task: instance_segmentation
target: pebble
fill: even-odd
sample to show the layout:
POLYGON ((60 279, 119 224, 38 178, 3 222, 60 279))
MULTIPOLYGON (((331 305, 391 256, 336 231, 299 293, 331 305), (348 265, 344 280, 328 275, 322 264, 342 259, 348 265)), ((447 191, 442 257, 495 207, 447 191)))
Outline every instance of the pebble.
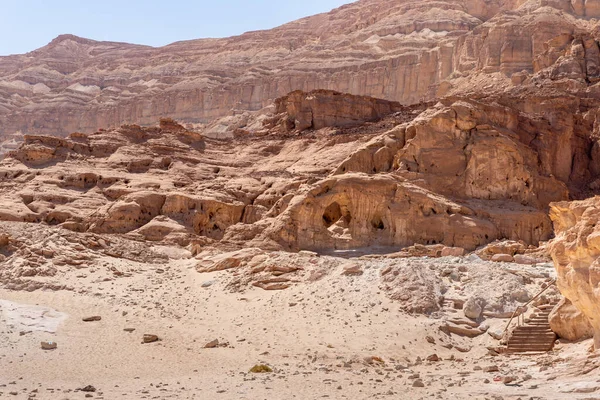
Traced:
POLYGON ((48 341, 42 341, 41 344, 41 348, 44 350, 53 350, 57 348, 57 344, 56 342, 48 341))
POLYGON ((484 372, 489 372, 487 373, 494 372, 498 372, 499 370, 498 366, 496 365, 491 365, 493 366, 488 366, 483 369, 484 372))
POLYGON ((413 383, 412 387, 425 387, 425 385, 421 379, 416 379, 413 383))

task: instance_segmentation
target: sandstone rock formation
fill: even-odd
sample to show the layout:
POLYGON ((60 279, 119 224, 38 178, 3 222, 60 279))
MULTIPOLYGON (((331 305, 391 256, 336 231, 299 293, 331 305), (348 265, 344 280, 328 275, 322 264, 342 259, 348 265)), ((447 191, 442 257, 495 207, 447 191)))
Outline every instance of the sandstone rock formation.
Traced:
MULTIPOLYGON (((178 43, 159 49, 61 36, 46 47, 27 55, 0 58, 0 249, 0 294, 19 301, 30 290, 27 301, 44 300, 74 318, 55 334, 72 349, 89 349, 107 365, 120 365, 126 384, 106 385, 107 397, 183 397, 196 389, 232 397, 232 374, 213 373, 215 360, 225 355, 231 371, 245 371, 261 356, 282 379, 293 396, 311 375, 314 398, 343 389, 364 397, 380 397, 383 385, 330 385, 325 376, 337 371, 390 384, 389 397, 401 385, 442 398, 482 397, 479 383, 494 380, 517 386, 489 385, 488 395, 517 396, 524 383, 542 397, 587 395, 600 389, 585 377, 600 364, 578 344, 579 359, 562 344, 560 352, 534 357, 534 370, 495 362, 508 318, 519 313, 532 324, 524 335, 546 331, 547 313, 560 300, 547 254, 550 248, 558 273, 558 286, 567 298, 551 315, 552 328, 564 338, 576 341, 593 333, 600 349, 599 196, 578 202, 600 192, 600 45, 600 2, 572 0, 361 0, 326 14, 305 19, 270 31, 249 33, 236 38, 178 43), (140 367, 140 360, 165 359, 165 371, 140 367), (207 347, 222 347, 223 352, 190 352, 190 343, 208 343, 207 347), (121 349, 131 362, 123 366, 107 349, 121 349), (379 376, 382 365, 402 373, 379 376), (518 307, 530 301, 535 310, 523 311, 518 307), (265 319, 282 329, 267 330, 265 319)), ((54 377, 27 374, 28 366, 48 363, 26 349, 33 333, 16 326, 0 330, 7 335, 0 362, 8 365, 11 395, 30 392, 44 380, 50 392, 67 393, 79 384, 60 368, 53 369, 54 377)), ((97 363, 84 364, 86 375, 110 382, 115 377, 97 375, 97 363)), ((556 337, 550 330, 544 335, 552 345, 556 337)))
POLYGON ((48 45, 29 54, 0 58, 0 107, 2 134, 14 132, 64 134, 75 131, 89 131, 125 123, 152 124, 161 116, 170 115, 181 121, 193 123, 206 122, 230 114, 231 110, 257 110, 293 90, 329 89, 413 103, 435 95, 435 85, 452 71, 452 48, 460 34, 472 29, 501 8, 502 2, 444 1, 440 2, 369 0, 347 5, 331 12, 300 20, 269 31, 252 32, 233 38, 186 41, 159 48, 88 40, 70 35, 59 36, 48 45))
MULTIPOLYGON (((9 138, 13 133, 66 135, 75 131, 91 132, 101 128, 130 124, 151 125, 165 114, 189 124, 207 123, 217 118, 236 115, 239 110, 258 110, 292 90, 328 89, 413 104, 448 94, 464 93, 466 87, 475 87, 488 93, 531 81, 538 72, 551 79, 586 80, 593 83, 600 73, 594 23, 588 20, 599 16, 599 8, 589 1, 449 0, 360 0, 327 13, 299 20, 268 31, 251 32, 237 37, 186 41, 159 48, 109 42, 99 42, 63 34, 46 46, 25 55, 0 57, 0 140, 9 138), (492 74, 502 85, 490 85, 489 78, 492 74)), ((565 88, 573 89, 573 82, 562 82, 565 88)))
MULTIPOLYGON (((114 43, 99 43, 65 35, 30 55, 0 58, 0 124, 7 156, 0 164, 1 220, 56 225, 75 232, 122 235, 140 240, 190 246, 195 254, 212 245, 234 251, 243 248, 326 251, 395 249, 400 257, 418 253, 440 255, 449 247, 470 251, 497 240, 510 240, 515 244, 480 255, 532 265, 541 259, 525 253, 554 235, 547 212, 549 203, 586 197, 600 190, 599 98, 600 51, 597 43, 596 10, 591 3, 447 0, 436 2, 362 0, 329 13, 303 20, 269 31, 251 33, 230 39, 184 42, 158 49, 114 43), (160 119, 159 127, 141 127, 160 119), (284 46, 281 37, 295 37, 284 46)), ((274 277, 259 283, 268 288, 288 285, 274 277)))
MULTIPOLYGON (((557 147, 527 146, 519 140, 522 125, 507 123, 513 114, 504 107, 491 107, 463 101, 428 108, 429 104, 407 107, 385 101, 321 90, 308 93, 296 92, 278 100, 274 107, 252 115, 246 128, 237 128, 235 138, 216 141, 190 130, 165 117, 156 128, 145 128, 133 124, 89 135, 76 133, 64 138, 26 134, 24 144, 0 163, 1 190, 4 205, 0 219, 10 221, 41 222, 83 232, 128 234, 151 241, 164 241, 187 245, 199 237, 206 241, 292 250, 323 250, 377 247, 404 247, 416 244, 438 244, 470 250, 498 239, 520 240, 531 246, 549 238, 553 230, 545 209, 550 201, 567 199, 570 187, 582 184, 573 173, 563 181, 546 172, 562 160, 553 156, 551 166, 536 162, 557 147), (497 162, 497 169, 485 166, 497 162)), ((524 126, 529 117, 521 115, 524 126)))
POLYGON ((309 93, 305 93, 301 91, 295 91, 275 101, 276 114, 286 114, 286 129, 302 131, 310 128, 317 129, 327 127, 340 127, 361 125, 366 122, 377 121, 388 115, 404 110, 399 103, 363 96, 357 96, 321 90, 309 93))
MULTIPOLYGON (((551 210, 551 214, 557 234, 551 246, 552 255, 558 274, 558 287, 565 296, 588 320, 593 329, 594 339, 596 349, 600 349, 600 296, 598 292, 598 264, 600 260, 600 246, 597 240, 600 236, 600 232, 597 226, 600 215, 599 198, 595 197, 583 201, 554 203, 551 210)), ((570 333, 579 336, 585 333, 585 326, 581 318, 571 313, 570 317, 580 322, 577 327, 573 327, 570 333)))
POLYGON ((575 341, 592 338, 594 334, 593 328, 591 326, 587 317, 571 303, 571 301, 565 298, 557 305, 550 315, 549 318, 550 325, 553 331, 560 337, 571 341, 575 341))

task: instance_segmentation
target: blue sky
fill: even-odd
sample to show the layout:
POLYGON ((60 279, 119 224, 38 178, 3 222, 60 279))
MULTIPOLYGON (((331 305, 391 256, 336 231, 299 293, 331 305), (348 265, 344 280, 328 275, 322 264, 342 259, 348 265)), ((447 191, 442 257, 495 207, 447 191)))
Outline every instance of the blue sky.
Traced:
POLYGON ((342 0, 205 0, 36 0, 1 0, 0 23, 0 55, 24 53, 43 46, 60 34, 68 33, 97 40, 117 41, 158 46, 182 40, 210 37, 223 37, 235 35, 251 30, 268 29, 299 18, 330 10, 353 0, 342 0))

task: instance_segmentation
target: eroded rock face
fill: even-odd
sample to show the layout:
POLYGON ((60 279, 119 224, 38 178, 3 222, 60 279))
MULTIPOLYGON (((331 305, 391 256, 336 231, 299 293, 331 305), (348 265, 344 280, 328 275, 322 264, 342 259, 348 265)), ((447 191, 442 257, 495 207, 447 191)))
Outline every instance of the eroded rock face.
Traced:
POLYGON ((558 274, 558 286, 561 291, 588 320, 593 330, 596 350, 600 348, 600 294, 597 287, 600 282, 600 227, 597 226, 600 218, 600 197, 595 197, 583 201, 554 203, 551 209, 551 215, 557 234, 551 245, 551 251, 558 274))
POLYGON ((571 341, 577 341, 592 338, 594 334, 593 329, 589 322, 588 318, 578 309, 572 304, 570 300, 565 298, 558 304, 549 316, 550 327, 560 338, 564 338, 571 341))
MULTIPOLYGON (((131 125, 87 135, 79 132, 63 138, 35 135, 25 135, 25 143, 0 163, 1 220, 45 223, 80 232, 124 234, 148 240, 188 244, 200 237, 207 242, 272 249, 327 251, 377 247, 400 248, 416 245, 438 245, 440 256, 445 247, 472 250, 496 240, 522 241, 522 246, 535 245, 552 237, 552 227, 546 211, 549 201, 564 200, 595 178, 593 170, 582 176, 573 160, 589 166, 594 163, 594 135, 578 136, 573 124, 567 134, 557 133, 552 143, 553 128, 535 123, 533 115, 495 103, 459 100, 444 104, 407 107, 377 99, 320 90, 307 93, 296 92, 279 100, 275 106, 247 116, 247 124, 227 140, 214 140, 163 117, 158 127, 148 128, 131 125), (528 141, 532 126, 536 128, 537 139, 528 141), (561 174, 561 166, 567 162, 570 174, 561 174), (290 129, 282 126, 280 121, 295 121, 290 129), (561 143, 580 143, 564 151, 561 143), (309 110, 310 118, 303 116, 304 110, 309 110)), ((563 113, 563 108, 546 113, 563 113)))
POLYGON ((189 123, 207 122, 230 114, 232 110, 257 110, 293 90, 329 89, 411 103, 434 96, 434 86, 452 71, 452 48, 459 34, 473 28, 502 8, 505 1, 462 0, 390 2, 386 0, 363 0, 320 15, 293 22, 272 30, 252 32, 234 38, 197 40, 177 43, 160 48, 108 42, 98 42, 70 35, 59 36, 48 45, 29 54, 0 58, 0 136, 16 132, 45 134, 58 133, 64 135, 74 131, 93 131, 101 127, 118 126, 124 123, 152 124, 165 114, 189 123), (13 94, 27 100, 21 103, 11 100, 13 94))
POLYGON ((149 126, 165 114, 189 124, 206 123, 232 114, 232 110, 256 111, 294 90, 326 89, 412 104, 435 99, 441 93, 453 92, 464 85, 464 81, 481 74, 499 73, 519 84, 529 79, 532 74, 554 65, 547 73, 554 78, 593 79, 599 75, 596 38, 588 18, 597 17, 600 8, 592 0, 551 0, 526 2, 515 0, 360 0, 327 13, 296 21, 271 30, 252 32, 232 38, 185 41, 158 48, 111 42, 98 42, 70 35, 61 35, 46 46, 25 55, 0 57, 0 138, 11 142, 13 133, 65 135, 75 131, 91 132, 103 127, 132 123, 149 126))
POLYGON ((287 115, 288 128, 302 131, 310 128, 317 129, 334 126, 340 127, 355 126, 368 122, 377 121, 393 113, 403 110, 402 106, 398 103, 364 96, 354 96, 332 91, 319 90, 309 93, 296 91, 275 101, 276 113, 287 115))
MULTIPOLYGON (((269 232, 294 249, 346 249, 371 246, 408 246, 414 243, 432 244, 439 243, 449 246, 460 247, 472 250, 502 236, 502 225, 499 215, 496 220, 487 209, 472 208, 469 204, 455 202, 388 174, 373 176, 357 174, 345 174, 326 180, 305 195, 300 195, 293 199, 285 212, 278 217, 278 221, 269 232)), ((523 208, 519 205, 514 205, 520 217, 512 220, 514 232, 526 232, 531 227, 544 227, 544 229, 530 230, 526 235, 534 241, 546 239, 550 231, 550 225, 544 212, 523 208)))

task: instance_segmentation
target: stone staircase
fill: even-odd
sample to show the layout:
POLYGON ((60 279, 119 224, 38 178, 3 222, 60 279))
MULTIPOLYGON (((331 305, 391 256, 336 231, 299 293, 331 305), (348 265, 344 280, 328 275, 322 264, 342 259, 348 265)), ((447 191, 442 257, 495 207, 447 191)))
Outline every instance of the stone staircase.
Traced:
POLYGON ((546 352, 552 350, 557 337, 555 333, 551 330, 549 322, 549 315, 556 303, 541 305, 537 307, 539 311, 534 313, 521 324, 514 329, 508 341, 506 353, 512 353, 541 352, 546 352))

